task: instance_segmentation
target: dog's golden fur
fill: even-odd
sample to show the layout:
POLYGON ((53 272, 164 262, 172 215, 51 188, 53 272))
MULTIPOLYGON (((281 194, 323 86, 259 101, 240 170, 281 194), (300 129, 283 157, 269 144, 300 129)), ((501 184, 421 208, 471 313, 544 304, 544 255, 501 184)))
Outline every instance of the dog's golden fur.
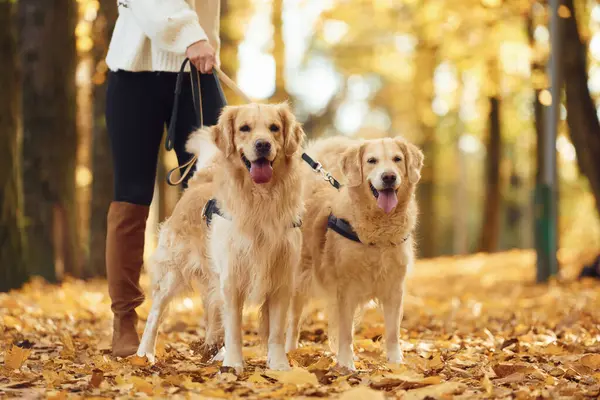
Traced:
POLYGON ((386 328, 385 336, 388 360, 395 363, 402 362, 402 353, 399 344, 399 327, 402 316, 402 301, 405 276, 414 259, 413 232, 417 222, 417 207, 414 196, 423 161, 422 151, 401 137, 372 140, 357 140, 339 137, 318 141, 310 145, 306 151, 342 182, 343 187, 338 191, 325 183, 308 168, 304 170, 306 214, 304 218, 302 260, 296 276, 296 286, 290 309, 290 320, 286 347, 288 351, 297 348, 299 319, 308 294, 314 289, 328 301, 328 316, 332 349, 338 353, 338 363, 345 368, 354 369, 352 342, 355 311, 371 299, 377 299, 383 305, 386 328), (349 222, 362 242, 354 242, 327 228, 330 213, 349 222), (375 191, 381 196, 387 189, 396 190, 397 203, 391 211, 382 209, 375 196, 375 191), (385 175, 398 177, 391 189, 382 180, 385 175))
POLYGON ((251 105, 225 108, 217 125, 208 131, 196 133, 188 143, 188 149, 200 156, 199 169, 169 219, 161 226, 158 247, 151 259, 149 267, 153 277, 153 305, 137 355, 153 358, 159 321, 169 300, 182 289, 189 289, 193 281, 197 281, 202 291, 207 319, 206 343, 213 346, 220 342, 220 326, 224 326, 225 354, 223 365, 235 368, 239 372, 243 369, 241 327, 242 309, 246 300, 261 305, 261 327, 268 344, 268 367, 274 369, 288 369, 289 365, 284 351, 285 319, 291 293, 292 271, 299 262, 301 247, 301 230, 292 226, 299 222, 303 210, 299 152, 304 138, 304 133, 287 105, 251 105), (214 215, 209 228, 203 217, 203 206, 214 197, 225 218, 214 215), (272 166, 272 175, 252 175, 251 170, 257 162, 266 159, 272 166), (270 152, 262 158, 259 152, 257 142, 269 142, 270 152), (262 179, 261 184, 255 183, 254 179, 262 179))

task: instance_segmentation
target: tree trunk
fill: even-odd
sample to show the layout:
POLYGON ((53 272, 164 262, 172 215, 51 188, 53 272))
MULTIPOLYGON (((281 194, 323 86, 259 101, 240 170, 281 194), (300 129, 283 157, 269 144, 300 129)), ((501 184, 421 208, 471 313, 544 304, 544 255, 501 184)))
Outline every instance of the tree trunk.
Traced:
POLYGON ((63 271, 77 275, 76 249, 77 239, 75 215, 75 176, 77 143, 76 132, 75 69, 76 61, 75 38, 74 33, 77 13, 76 2, 69 0, 19 0, 18 4, 20 35, 20 53, 23 72, 23 175, 28 244, 33 251, 29 252, 31 272, 52 281, 61 277, 63 271))
POLYGON ((286 89, 285 82, 285 45, 283 37, 283 0, 273 0, 272 5, 272 23, 274 31, 273 40, 273 54, 275 65, 275 93, 271 96, 270 101, 275 102, 279 102, 287 100, 289 96, 286 89))
POLYGON ((502 145, 501 140, 500 115, 500 100, 497 95, 489 98, 490 105, 489 118, 489 126, 485 172, 485 182, 486 188, 479 250, 483 252, 492 252, 497 251, 499 240, 501 216, 501 197, 500 166, 502 145))
POLYGON ((415 102, 418 120, 417 124, 419 128, 421 139, 420 146, 425 158, 420 181, 416 192, 420 211, 419 216, 418 233, 419 253, 421 257, 432 257, 438 254, 437 240, 438 236, 437 209, 435 195, 435 162, 437 145, 436 141, 435 128, 437 118, 432 109, 432 105, 434 94, 433 78, 437 64, 437 48, 424 43, 417 46, 415 65, 420 66, 416 70, 414 92, 416 96, 415 102))
MULTIPOLYGON (((542 88, 541 86, 534 86, 533 111, 534 109, 534 124, 536 140, 536 147, 535 151, 536 161, 535 183, 537 188, 543 183, 541 174, 543 165, 545 165, 544 137, 545 127, 545 108, 540 99, 542 88)), ((533 17, 533 10, 531 10, 526 20, 526 29, 529 43, 532 48, 536 45, 534 33, 535 27, 533 17)), ((545 76, 544 65, 542 61, 534 58, 531 65, 532 73, 533 76, 545 76)), ((534 244, 536 249, 541 249, 543 246, 544 239, 540 233, 540 229, 534 225, 534 244)), ((537 206, 534 199, 533 212, 536 212, 537 206)))
POLYGON ((0 272, 0 292, 4 292, 14 288, 19 288, 27 278, 25 258, 25 247, 24 224, 22 213, 22 188, 20 164, 19 121, 19 111, 20 89, 17 65, 18 59, 15 30, 13 19, 16 15, 16 6, 14 2, 0 2, 0 60, 0 86, 2 90, 0 94, 0 272))
POLYGON ((113 197, 113 174, 111 160, 111 155, 106 127, 105 114, 107 79, 108 70, 105 61, 106 55, 118 13, 117 4, 114 0, 101 0, 97 17, 94 23, 93 30, 94 49, 92 55, 94 60, 95 70, 93 76, 93 126, 92 149, 92 172, 93 176, 91 202, 90 223, 89 259, 86 265, 85 277, 106 276, 105 259, 105 247, 107 224, 107 216, 108 208, 113 197))
POLYGON ((563 0, 563 4, 567 6, 571 13, 571 17, 562 20, 564 25, 564 47, 562 61, 565 80, 567 116, 567 123, 569 128, 571 140, 576 150, 579 169, 588 179, 591 190, 595 198, 597 212, 600 214, 600 126, 595 105, 588 88, 587 58, 587 46, 582 41, 578 31, 575 10, 573 0, 563 0))

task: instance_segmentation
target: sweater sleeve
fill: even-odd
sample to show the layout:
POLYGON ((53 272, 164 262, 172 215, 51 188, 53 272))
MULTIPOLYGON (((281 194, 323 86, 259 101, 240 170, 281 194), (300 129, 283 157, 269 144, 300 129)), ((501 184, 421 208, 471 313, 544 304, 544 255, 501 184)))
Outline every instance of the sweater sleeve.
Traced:
POLYGON ((207 40, 207 35, 200 25, 197 14, 185 0, 129 0, 128 7, 141 29, 150 39, 154 44, 163 50, 179 54, 184 54, 188 46, 198 41, 207 40))

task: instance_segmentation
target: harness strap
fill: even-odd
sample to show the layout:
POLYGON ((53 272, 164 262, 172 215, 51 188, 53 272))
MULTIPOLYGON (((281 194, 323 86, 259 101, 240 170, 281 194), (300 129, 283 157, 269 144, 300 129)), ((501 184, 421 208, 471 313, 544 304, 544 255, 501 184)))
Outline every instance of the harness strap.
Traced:
POLYGON ((206 220, 207 226, 210 226, 210 224, 212 220, 213 214, 215 214, 223 218, 227 219, 222 213, 218 207, 216 201, 216 199, 212 198, 205 205, 202 213, 202 217, 206 220))
POLYGON ((356 242, 361 243, 360 239, 352 227, 346 220, 336 217, 331 213, 328 218, 328 227, 337 233, 344 237, 348 239, 356 242))
MULTIPOLYGON (((328 228, 339 234, 344 237, 355 242, 363 243, 358 236, 351 225, 347 220, 340 218, 335 217, 333 214, 330 214, 328 218, 328 228)), ((390 243, 395 246, 405 243, 408 240, 412 233, 410 233, 402 239, 399 243, 390 243)), ((368 246, 374 246, 374 243, 369 243, 368 246)))
MULTIPOLYGON (((202 216, 206 221, 208 227, 212 220, 213 215, 217 215, 223 218, 228 219, 221 211, 217 205, 216 199, 212 197, 205 205, 202 212, 202 216)), ((292 228, 299 228, 303 225, 301 219, 299 222, 295 222, 292 224, 292 228)))

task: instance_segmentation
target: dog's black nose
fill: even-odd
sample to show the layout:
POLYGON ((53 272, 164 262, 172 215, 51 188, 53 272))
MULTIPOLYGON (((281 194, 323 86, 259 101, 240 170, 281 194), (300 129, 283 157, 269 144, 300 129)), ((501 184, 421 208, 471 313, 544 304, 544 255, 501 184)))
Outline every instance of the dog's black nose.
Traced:
POLYGON ((263 140, 257 140, 255 144, 255 148, 256 152, 259 157, 263 157, 269 155, 269 154, 271 150, 271 143, 267 141, 263 140))
POLYGON ((383 182, 385 186, 389 187, 394 185, 396 183, 397 177, 395 173, 383 173, 381 177, 382 181, 383 182))

